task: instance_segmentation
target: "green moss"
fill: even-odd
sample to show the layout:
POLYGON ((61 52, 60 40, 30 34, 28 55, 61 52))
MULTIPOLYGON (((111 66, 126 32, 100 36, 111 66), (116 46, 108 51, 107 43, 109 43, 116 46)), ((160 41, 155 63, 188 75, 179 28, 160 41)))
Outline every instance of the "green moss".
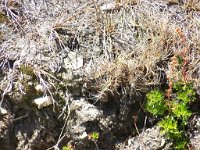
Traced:
POLYGON ((177 57, 176 55, 177 60, 179 64, 179 65, 183 64, 184 60, 182 56, 178 55, 177 57))
POLYGON ((20 72, 21 70, 22 74, 29 75, 32 79, 36 79, 36 74, 35 76, 34 70, 31 66, 27 65, 28 66, 24 65, 21 65, 20 68, 20 72))
POLYGON ((25 94, 23 95, 22 100, 23 104, 29 107, 33 107, 34 106, 33 101, 35 99, 42 96, 43 94, 42 92, 38 92, 35 88, 35 85, 38 84, 36 78, 37 80, 35 73, 34 74, 34 69, 30 66, 21 65, 20 67, 20 71, 21 71, 24 77, 23 82, 22 80, 23 87, 24 85, 23 90, 25 94))

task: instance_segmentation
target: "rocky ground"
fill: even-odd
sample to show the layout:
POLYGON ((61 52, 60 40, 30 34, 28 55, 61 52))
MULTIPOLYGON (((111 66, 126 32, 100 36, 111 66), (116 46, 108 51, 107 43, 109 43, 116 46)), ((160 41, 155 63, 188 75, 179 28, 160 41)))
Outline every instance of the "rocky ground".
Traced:
POLYGON ((196 150, 200 149, 200 105, 199 101, 200 85, 200 2, 196 0, 181 1, 177 0, 123 0, 39 0, 0 0, 0 96, 0 150, 42 150, 46 149, 81 150, 146 150, 173 149, 172 141, 160 133, 160 129, 157 125, 158 119, 154 117, 145 110, 145 94, 153 88, 163 89, 169 86, 168 76, 178 76, 179 72, 174 72, 171 68, 174 56, 182 52, 183 47, 187 47, 187 65, 186 69, 187 79, 193 82, 196 93, 196 102, 190 106, 193 113, 187 126, 187 133, 189 137, 189 148, 196 150))

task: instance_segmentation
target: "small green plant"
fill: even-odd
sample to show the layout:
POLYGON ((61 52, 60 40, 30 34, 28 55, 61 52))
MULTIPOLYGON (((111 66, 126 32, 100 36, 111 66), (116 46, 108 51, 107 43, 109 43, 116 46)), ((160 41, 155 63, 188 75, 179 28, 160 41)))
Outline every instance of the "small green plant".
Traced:
POLYGON ((96 147, 96 149, 100 150, 99 149, 97 143, 97 142, 99 138, 99 132, 90 132, 92 133, 88 134, 88 138, 92 141, 93 141, 96 147))
POLYGON ((155 116, 159 116, 164 114, 164 113, 167 109, 167 108, 164 101, 164 96, 162 92, 158 90, 154 90, 150 91, 147 95, 148 102, 146 106, 146 109, 155 116))
POLYGON ((176 83, 173 88, 178 92, 176 92, 177 94, 177 99, 180 101, 182 101, 186 104, 195 100, 195 92, 193 88, 192 89, 192 85, 193 84, 189 83, 184 84, 180 82, 181 83, 176 83))
POLYGON ((90 134, 90 138, 93 140, 98 140, 99 138, 99 133, 97 132, 93 132, 90 134))
POLYGON ((62 150, 71 150, 73 149, 69 146, 64 146, 63 145, 62 150))
POLYGON ((177 150, 182 150, 185 149, 183 150, 187 149, 188 140, 184 138, 177 138, 179 139, 175 140, 174 148, 177 150))
POLYGON ((165 116, 158 124, 161 128, 161 133, 165 134, 167 138, 172 139, 173 141, 174 148, 178 150, 187 149, 187 145, 188 143, 186 131, 185 131, 188 120, 192 113, 189 109, 189 104, 195 100, 195 92, 193 88, 192 87, 192 83, 185 83, 180 81, 173 84, 172 91, 170 99, 165 99, 165 98, 161 91, 155 90, 150 91, 147 95, 146 98, 147 96, 146 110, 153 114, 153 115, 157 117, 166 114, 166 118, 165 116))
POLYGON ((181 132, 179 131, 178 126, 177 120, 175 120, 172 116, 168 116, 166 117, 157 124, 161 127, 162 130, 160 131, 165 134, 167 137, 171 138, 175 137, 179 137, 181 136, 181 132))
POLYGON ((183 124, 186 125, 187 123, 187 121, 192 114, 188 109, 188 107, 185 103, 181 102, 180 103, 176 102, 173 102, 172 106, 173 106, 172 110, 173 116, 178 117, 176 118, 181 119, 183 124))

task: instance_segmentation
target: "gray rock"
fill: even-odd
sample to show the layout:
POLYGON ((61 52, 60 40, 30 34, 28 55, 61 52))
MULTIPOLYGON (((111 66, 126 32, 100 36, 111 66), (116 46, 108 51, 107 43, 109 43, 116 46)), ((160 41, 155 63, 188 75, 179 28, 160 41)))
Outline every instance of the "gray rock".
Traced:
MULTIPOLYGON (((74 140, 82 140, 86 138, 87 137, 87 133, 86 130, 90 130, 91 127, 90 126, 86 126, 89 125, 86 123, 90 122, 94 122, 98 120, 103 114, 104 113, 100 110, 99 110, 93 105, 83 99, 79 99, 81 100, 74 100, 70 106, 70 115, 69 120, 67 125, 67 129, 69 133, 74 140)), ((94 126, 91 128, 95 128, 95 126, 94 126)))
POLYGON ((195 118, 197 117, 194 118, 194 119, 196 123, 194 126, 195 130, 196 129, 193 133, 192 137, 190 139, 191 144, 194 149, 196 150, 200 150, 200 141, 199 143, 200 139, 200 117, 195 118))
POLYGON ((79 55, 75 52, 69 52, 68 55, 68 57, 64 59, 64 64, 66 69, 71 69, 75 70, 80 68, 83 67, 83 57, 81 56, 77 56, 79 55))
POLYGON ((170 143, 168 144, 165 139, 163 135, 160 134, 160 129, 157 127, 153 127, 155 128, 148 129, 139 135, 139 136, 132 138, 128 140, 128 146, 125 147, 125 150, 156 150, 163 149, 161 150, 167 149, 165 150, 170 149, 170 143))

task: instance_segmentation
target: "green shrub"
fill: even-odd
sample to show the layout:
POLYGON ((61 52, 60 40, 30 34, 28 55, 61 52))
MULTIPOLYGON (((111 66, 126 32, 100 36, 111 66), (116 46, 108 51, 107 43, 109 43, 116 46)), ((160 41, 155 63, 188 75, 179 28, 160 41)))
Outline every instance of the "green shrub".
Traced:
POLYGON ((150 91, 146 96, 147 98, 146 106, 146 110, 153 114, 153 115, 157 117, 166 114, 167 116, 162 119, 158 124, 161 128, 161 132, 165 134, 167 138, 172 139, 173 141, 174 149, 180 150, 185 149, 187 149, 188 139, 187 141, 187 136, 185 131, 188 120, 192 113, 189 109, 189 104, 195 100, 195 92, 193 88, 191 83, 187 83, 181 82, 180 81, 173 84, 172 93, 171 92, 172 97, 169 99, 165 99, 165 98, 161 91, 155 90, 150 91))

